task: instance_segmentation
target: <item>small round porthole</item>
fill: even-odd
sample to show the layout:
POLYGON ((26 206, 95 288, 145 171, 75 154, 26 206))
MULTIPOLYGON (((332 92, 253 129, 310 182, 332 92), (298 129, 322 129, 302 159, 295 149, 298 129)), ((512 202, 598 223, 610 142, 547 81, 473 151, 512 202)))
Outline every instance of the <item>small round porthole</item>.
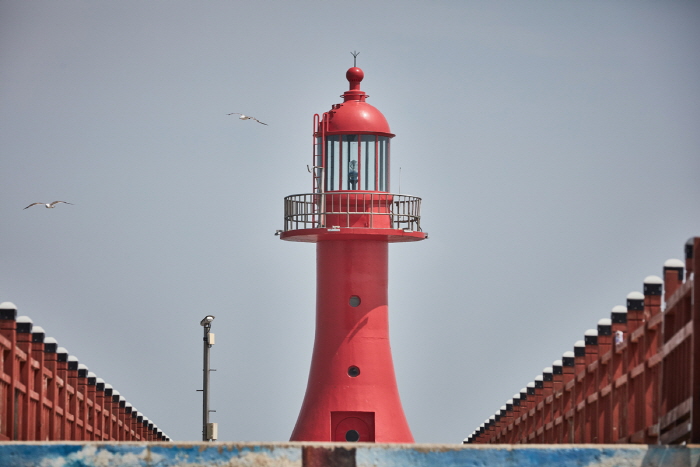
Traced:
POLYGON ((359 441, 360 437, 359 432, 356 430, 351 429, 346 432, 345 437, 346 441, 351 442, 355 442, 359 441))
POLYGON ((356 307, 360 305, 361 301, 359 296, 354 295, 350 297, 349 302, 350 306, 352 307, 356 307))
POLYGON ((350 366, 348 369, 348 375, 353 378, 358 376, 360 374, 360 370, 359 367, 355 366, 350 366))

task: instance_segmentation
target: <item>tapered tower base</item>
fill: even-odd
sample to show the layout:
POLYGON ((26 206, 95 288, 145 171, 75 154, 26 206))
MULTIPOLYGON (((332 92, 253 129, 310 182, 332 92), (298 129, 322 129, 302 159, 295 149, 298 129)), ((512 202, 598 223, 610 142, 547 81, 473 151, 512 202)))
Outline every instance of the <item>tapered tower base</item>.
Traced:
POLYGON ((341 240, 317 242, 317 291, 316 332, 312 362, 305 398, 296 426, 291 437, 291 441, 356 441, 410 443, 414 441, 402 408, 396 382, 389 341, 388 318, 388 242, 380 240, 341 240))

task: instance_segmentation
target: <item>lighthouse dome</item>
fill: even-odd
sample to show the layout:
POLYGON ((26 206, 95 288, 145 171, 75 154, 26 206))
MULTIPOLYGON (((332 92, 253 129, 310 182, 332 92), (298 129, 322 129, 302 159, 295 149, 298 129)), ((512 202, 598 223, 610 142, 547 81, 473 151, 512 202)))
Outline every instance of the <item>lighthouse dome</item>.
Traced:
POLYGON ((377 133, 393 136, 390 131, 388 123, 386 119, 382 113, 372 105, 359 101, 350 101, 337 105, 334 109, 329 112, 328 129, 328 133, 377 133))
POLYGON ((360 83, 364 77, 364 73, 359 67, 352 67, 345 73, 351 87, 342 95, 344 102, 333 106, 327 114, 327 132, 331 134, 366 133, 373 133, 393 137, 386 119, 379 110, 365 101, 368 96, 365 92, 360 90, 360 83))

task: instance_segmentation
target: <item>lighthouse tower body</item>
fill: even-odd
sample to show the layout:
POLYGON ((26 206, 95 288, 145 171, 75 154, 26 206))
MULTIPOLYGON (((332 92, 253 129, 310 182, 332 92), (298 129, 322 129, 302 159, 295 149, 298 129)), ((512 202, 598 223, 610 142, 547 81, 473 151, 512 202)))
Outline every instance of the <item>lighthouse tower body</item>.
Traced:
POLYGON ((285 197, 285 228, 280 235, 283 240, 316 243, 317 259, 316 330, 314 347, 307 389, 299 416, 291 437, 291 441, 343 441, 408 443, 414 441, 399 398, 389 341, 388 320, 388 243, 424 240, 427 236, 420 227, 420 198, 389 193, 390 141, 393 135, 385 118, 377 109, 365 102, 367 96, 359 87, 364 75, 361 69, 353 66, 346 73, 351 88, 343 94, 344 101, 323 114, 314 116, 313 192, 285 197))

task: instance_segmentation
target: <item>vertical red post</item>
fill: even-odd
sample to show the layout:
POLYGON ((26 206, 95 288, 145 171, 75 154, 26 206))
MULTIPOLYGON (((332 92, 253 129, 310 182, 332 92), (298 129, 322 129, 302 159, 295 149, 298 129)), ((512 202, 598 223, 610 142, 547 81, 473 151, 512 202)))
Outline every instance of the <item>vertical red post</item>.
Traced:
POLYGON ((139 431, 138 416, 138 412, 136 409, 132 409, 131 418, 131 425, 133 433, 133 439, 136 441, 142 441, 141 435, 139 431))
POLYGON ((500 407, 498 412, 500 416, 499 419, 499 428, 497 440, 498 443, 505 443, 507 438, 508 430, 508 425, 509 421, 508 417, 508 413, 506 405, 500 407))
POLYGON ((92 372, 88 372, 86 380, 86 397, 87 405, 86 403, 87 411, 86 421, 87 427, 87 439, 92 440, 98 440, 98 430, 100 413, 101 407, 97 404, 96 375, 92 372))
POLYGON ((511 400, 512 406, 513 420, 511 425, 512 429, 509 435, 509 444, 516 444, 520 438, 520 432, 522 428, 521 423, 522 423, 521 416, 521 402, 519 393, 513 396, 511 400))
POLYGON ((148 421, 147 417, 143 416, 141 418, 141 425, 140 429, 142 434, 142 440, 146 441, 149 440, 148 433, 148 421))
POLYGON ((151 441, 155 441, 155 434, 154 430, 155 426, 152 421, 149 420, 148 423, 148 440, 151 441))
POLYGON ((495 427, 494 420, 493 420, 489 418, 484 421, 484 436, 487 441, 488 442, 492 442, 493 438, 495 434, 495 427))
MULTIPOLYGON (((647 291, 645 283, 645 314, 647 318, 645 326, 646 330, 644 356, 646 366, 644 376, 644 398, 645 402, 644 429, 644 444, 657 444, 659 436, 659 415, 661 402, 660 397, 661 379, 661 364, 663 357, 660 353, 663 336, 663 316, 661 312, 661 306, 663 298, 663 289, 666 285, 662 279, 659 284, 648 289, 647 291)), ((684 270, 682 261, 675 259, 667 260, 664 266, 664 277, 672 276, 675 271, 675 279, 682 284, 684 270)))
POLYGON ((5 376, 9 378, 9 383, 3 387, 2 395, 3 399, 0 403, 6 408, 0 416, 0 435, 2 440, 18 440, 15 428, 17 424, 16 421, 17 414, 14 401, 19 381, 17 356, 16 353, 16 328, 17 310, 15 305, 10 302, 4 302, 0 304, 0 335, 4 338, 6 343, 2 346, 7 348, 7 353, 4 358, 2 371, 5 376))
POLYGON ((17 318, 17 347, 20 354, 20 370, 19 374, 20 380, 24 387, 24 390, 17 389, 18 402, 17 402, 20 412, 18 432, 20 441, 35 440, 35 429, 36 399, 31 397, 34 394, 35 368, 33 368, 31 356, 31 332, 33 325, 32 320, 26 316, 21 316, 17 318))
POLYGON ((121 423, 123 434, 123 441, 131 441, 130 426, 130 413, 130 409, 127 405, 128 403, 125 398, 121 395, 119 405, 119 410, 121 423))
POLYGON ((526 403, 527 417, 526 427, 524 435, 524 443, 530 443, 533 438, 534 440, 534 431, 536 430, 535 423, 536 394, 536 386, 534 380, 526 385, 527 397, 526 403))
POLYGON ((612 329, 612 322, 610 318, 605 318, 598 321, 597 329, 598 333, 599 362, 598 375, 598 391, 599 397, 598 401, 597 422, 598 443, 610 443, 612 439, 612 383, 611 379, 612 365, 612 348, 613 344, 612 329))
POLYGON ((564 394, 564 370, 562 360, 555 360, 552 365, 553 373, 553 393, 552 418, 553 422, 552 437, 551 443, 558 444, 563 443, 564 414, 563 410, 564 394))
POLYGON ((484 425, 483 422, 475 432, 475 437, 477 445, 478 444, 486 444, 488 440, 485 440, 484 431, 484 425))
POLYGON ((621 438, 626 436, 626 423, 627 381, 625 355, 624 348, 627 344, 627 307, 619 305, 613 308, 611 312, 611 328, 614 344, 612 356, 612 418, 611 422, 612 426, 610 442, 615 443, 621 438))
POLYGON ((502 440, 501 435, 502 427, 500 411, 497 411, 492 418, 493 418, 494 422, 493 421, 494 434, 492 440, 493 443, 500 443, 502 440))
POLYGON ((105 439, 109 441, 113 441, 117 440, 114 429, 114 416, 115 418, 113 407, 113 392, 114 390, 111 384, 105 382, 104 389, 104 394, 103 405, 105 413, 105 426, 104 424, 105 439))
POLYGON ((521 393, 517 393, 512 396, 514 420, 513 431, 511 438, 513 444, 519 443, 524 434, 526 419, 526 401, 522 398, 521 393))
POLYGON ((598 443, 597 425, 598 403, 598 360, 599 354, 598 337, 598 333, 596 329, 589 329, 584 333, 585 351, 585 361, 586 367, 585 372, 584 387, 585 409, 584 408, 585 423, 584 442, 589 443, 598 443))
POLYGON ((541 443, 540 436, 543 432, 543 417, 544 383, 543 376, 541 375, 536 376, 534 380, 535 390, 534 410, 533 424, 529 436, 529 443, 541 443))
POLYGON ((78 395, 77 410, 79 417, 77 421, 77 435, 79 440, 91 440, 89 430, 90 430, 89 421, 88 422, 90 408, 88 398, 88 368, 85 364, 79 363, 78 368, 76 383, 77 384, 76 393, 78 395))
POLYGON ((642 374, 644 367, 643 355, 644 341, 644 295, 640 294, 630 293, 627 298, 627 314, 629 337, 627 344, 627 374, 628 378, 627 387, 627 427, 625 441, 629 443, 643 443, 638 431, 643 423, 643 414, 639 412, 644 403, 642 395, 643 381, 638 376, 642 374))
POLYGON ((81 416, 80 411, 78 380, 78 368, 79 362, 76 356, 68 355, 67 378, 67 389, 68 399, 67 410, 67 416, 69 427, 69 431, 66 439, 77 441, 82 439, 79 425, 81 416))
POLYGON ((132 422, 133 418, 132 415, 133 407, 130 403, 126 402, 124 410, 124 420, 126 436, 126 440, 130 441, 134 441, 134 433, 132 429, 132 422))
POLYGON ((527 439, 529 422, 529 416, 528 395, 527 388, 522 388, 520 392, 520 417, 521 421, 520 425, 521 427, 519 435, 519 439, 516 441, 520 444, 524 444, 527 443, 527 439))
POLYGON ((117 417, 117 424, 116 426, 118 435, 120 436, 116 439, 119 441, 128 441, 126 434, 126 427, 124 423, 124 412, 126 405, 126 400, 116 389, 112 394, 112 399, 114 410, 114 412, 117 417))
POLYGON ((96 404, 99 408, 99 418, 96 413, 95 419, 96 427, 95 426, 96 439, 100 441, 109 440, 108 436, 106 432, 107 422, 107 411, 105 405, 105 383, 104 379, 97 377, 95 381, 95 400, 96 404))
POLYGON ((692 426, 690 436, 689 443, 700 444, 700 349, 700 280, 698 276, 700 273, 700 237, 696 237, 688 240, 685 246, 686 260, 686 274, 688 278, 692 273, 695 277, 693 282, 690 308, 689 312, 691 316, 693 333, 691 338, 690 379, 692 399, 692 407, 691 416, 692 426))
POLYGON ((151 439, 149 429, 149 420, 147 416, 142 415, 141 420, 141 426, 140 428, 142 432, 142 441, 150 441, 151 439))
POLYGON ((45 367, 44 348, 45 330, 39 326, 33 326, 31 337, 31 358, 34 369, 34 393, 31 398, 34 406, 34 419, 30 421, 34 426, 34 440, 45 441, 48 439, 48 430, 50 417, 48 399, 48 378, 47 371, 45 367))
POLYGON ((564 419, 562 433, 562 442, 567 444, 574 443, 574 430, 575 426, 574 419, 576 408, 575 380, 576 376, 575 371, 575 353, 572 351, 565 351, 562 356, 563 390, 562 412, 564 419))
POLYGON ((111 399, 112 423, 112 436, 115 441, 124 441, 123 432, 121 428, 120 419, 120 409, 119 405, 121 397, 118 390, 113 389, 111 399))
POLYGON ((585 387, 586 369, 586 350, 584 340, 579 340, 574 345, 574 360, 575 384, 574 391, 575 397, 573 426, 574 424, 574 434, 573 443, 585 443, 585 412, 584 412, 586 401, 585 387))
POLYGON ((71 429, 70 418, 68 372, 68 351, 63 347, 57 347, 57 371, 58 401, 56 411, 59 417, 56 435, 58 440, 65 440, 72 439, 71 429))
POLYGON ((137 421, 136 430, 139 436, 141 441, 145 441, 146 440, 145 433, 145 429, 143 424, 144 416, 139 412, 137 412, 137 421))
POLYGON ((551 443, 551 440, 547 438, 551 433, 553 426, 552 414, 553 394, 553 367, 545 367, 542 374, 543 382, 543 400, 541 404, 541 424, 539 438, 539 443, 551 443))
POLYGON ((47 424, 47 440, 52 441, 59 440, 60 426, 58 411, 58 399, 59 389, 57 359, 57 351, 58 347, 56 339, 52 337, 46 337, 44 340, 44 360, 46 369, 50 375, 48 380, 47 393, 47 399, 50 403, 50 409, 47 424))
POLYGON ((105 429, 107 431, 109 440, 115 441, 119 440, 118 421, 118 396, 116 404, 114 401, 115 396, 114 393, 116 391, 109 383, 105 383, 105 397, 104 402, 107 413, 105 429))
POLYGON ((509 399, 505 405, 505 426, 503 431, 504 435, 504 439, 503 442, 508 443, 512 443, 512 438, 515 416, 513 404, 513 400, 509 399))

